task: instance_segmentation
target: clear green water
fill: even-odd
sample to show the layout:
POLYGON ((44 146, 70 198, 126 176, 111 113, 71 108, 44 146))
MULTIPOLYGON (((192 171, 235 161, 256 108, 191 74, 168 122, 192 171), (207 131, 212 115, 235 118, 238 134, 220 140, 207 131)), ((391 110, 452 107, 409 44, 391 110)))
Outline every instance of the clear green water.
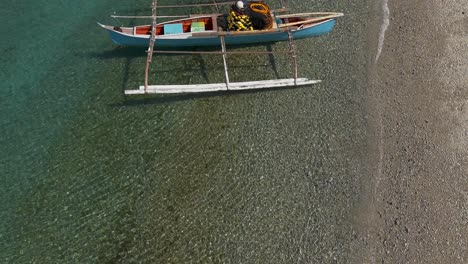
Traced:
MULTIPOLYGON (((355 230, 351 224, 359 194, 365 136, 362 99, 365 93, 365 63, 363 18, 352 16, 341 19, 332 34, 314 39, 298 41, 300 75, 325 80, 322 84, 307 88, 226 94, 183 96, 161 96, 132 99, 123 97, 123 89, 142 84, 145 56, 141 49, 117 49, 95 22, 113 23, 108 14, 148 14, 150 1, 120 1, 117 8, 115 1, 66 1, 52 0, 44 2, 22 0, 0 3, 1 38, 0 45, 1 112, 0 195, 0 263, 186 263, 190 262, 209 263, 346 263, 352 253, 355 230)), ((200 56, 185 57, 159 56, 153 66, 156 83, 196 83, 222 81, 223 74, 221 58, 200 56)), ((229 57, 233 80, 266 79, 291 76, 291 66, 287 58, 251 57, 229 57)), ((293 11, 318 10, 353 12, 362 11, 365 5, 308 1, 290 1, 293 11)), ((265 45, 259 49, 285 49, 285 43, 265 45)), ((158 1, 167 5, 175 1, 158 1)), ((201 12, 194 9, 183 12, 201 12)))

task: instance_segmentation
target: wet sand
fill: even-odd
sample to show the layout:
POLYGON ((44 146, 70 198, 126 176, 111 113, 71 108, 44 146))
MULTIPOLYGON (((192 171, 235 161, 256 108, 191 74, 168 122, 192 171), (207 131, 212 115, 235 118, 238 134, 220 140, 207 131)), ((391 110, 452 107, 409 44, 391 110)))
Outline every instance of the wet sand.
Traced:
POLYGON ((368 98, 370 133, 370 151, 369 170, 373 183, 368 189, 367 235, 369 251, 364 256, 363 263, 468 263, 468 56, 468 7, 459 0, 439 1, 413 1, 389 1, 387 12, 381 3, 375 6, 378 15, 372 19, 373 27, 369 35, 369 45, 374 47, 374 54, 370 57, 368 98), (389 26, 385 32, 385 21, 389 26), (382 49, 379 55, 379 42, 382 49), (390 16, 385 20, 386 13, 390 16))

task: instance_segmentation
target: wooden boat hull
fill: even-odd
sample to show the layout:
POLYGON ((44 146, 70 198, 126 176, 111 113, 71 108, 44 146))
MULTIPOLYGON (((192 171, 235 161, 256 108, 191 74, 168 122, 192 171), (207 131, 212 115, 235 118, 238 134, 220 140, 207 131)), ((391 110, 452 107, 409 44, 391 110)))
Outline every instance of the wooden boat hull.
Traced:
MULTIPOLYGON (((156 36, 155 46, 159 48, 187 47, 204 46, 220 46, 220 40, 219 35, 214 31, 204 31, 202 37, 196 33, 187 33, 156 36), (209 36, 210 32, 214 33, 209 36)), ((226 45, 235 45, 254 44, 283 41, 287 41, 289 37, 288 32, 279 29, 277 30, 271 30, 267 32, 262 31, 241 33, 237 32, 230 33, 226 31, 224 36, 226 45)), ((137 46, 148 47, 150 40, 150 35, 141 35, 127 34, 113 29, 112 27, 99 24, 108 31, 113 42, 120 46, 137 46)), ((329 33, 335 25, 336 19, 329 19, 312 25, 307 25, 301 28, 291 30, 293 39, 301 39, 323 35, 329 33)))

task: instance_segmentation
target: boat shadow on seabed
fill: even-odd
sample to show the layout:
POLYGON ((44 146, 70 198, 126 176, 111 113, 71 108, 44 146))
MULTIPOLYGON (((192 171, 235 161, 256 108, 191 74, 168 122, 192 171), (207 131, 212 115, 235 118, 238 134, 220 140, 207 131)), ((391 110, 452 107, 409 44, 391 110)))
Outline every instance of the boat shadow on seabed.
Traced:
MULTIPOLYGON (((146 58, 146 53, 142 52, 142 48, 130 47, 116 47, 116 48, 97 53, 95 52, 86 54, 91 58, 105 59, 125 59, 122 75, 122 79, 121 92, 128 88, 134 78, 131 78, 131 68, 136 62, 146 58)), ((208 92, 199 94, 183 94, 161 95, 159 97, 137 96, 133 98, 125 97, 126 106, 132 105, 158 103, 163 103, 167 102, 209 97, 223 95, 218 92, 208 92)), ((191 56, 194 63, 198 65, 198 69, 194 69, 193 64, 184 64, 176 68, 164 69, 153 69, 152 73, 159 76, 163 74, 171 74, 175 72, 191 72, 201 77, 205 82, 209 83, 207 64, 205 61, 205 56, 198 54, 183 55, 185 56, 191 56)), ((241 69, 245 70, 250 68, 255 69, 259 67, 268 67, 273 73, 279 80, 280 76, 274 54, 268 54, 268 65, 252 65, 232 66, 231 69, 241 69)), ((158 57, 183 57, 179 54, 158 54, 158 57)), ((205 47, 197 50, 210 51, 218 51, 219 49, 215 47, 205 47)), ((272 43, 264 45, 266 51, 271 52, 273 51, 272 43)), ((250 91, 238 91, 225 92, 222 94, 246 93, 250 91)), ((247 48, 253 45, 244 45, 236 48, 247 48)), ((186 48, 187 51, 193 51, 193 48, 186 48)), ((172 49, 165 48, 164 51, 171 51, 172 49)), ((253 90, 252 92, 258 92, 258 90, 253 90)), ((76 56, 83 56, 81 54, 76 56)), ((179 47, 177 50, 181 50, 179 47)), ((117 105, 122 106, 122 104, 117 105)))

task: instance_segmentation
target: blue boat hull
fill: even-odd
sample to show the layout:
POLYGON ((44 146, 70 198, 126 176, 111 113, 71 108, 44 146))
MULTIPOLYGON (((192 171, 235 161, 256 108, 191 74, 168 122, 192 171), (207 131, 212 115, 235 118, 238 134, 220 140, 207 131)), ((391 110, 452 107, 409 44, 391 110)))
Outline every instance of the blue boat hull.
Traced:
MULTIPOLYGON (((180 47, 209 46, 217 46, 221 45, 219 36, 196 37, 190 36, 182 38, 183 33, 178 36, 169 36, 171 35, 156 38, 155 46, 159 48, 180 47)), ((228 35, 225 36, 225 41, 227 45, 233 45, 254 44, 283 41, 288 41, 288 32, 282 31, 268 33, 250 34, 241 35, 243 34, 228 35)), ((291 31, 293 39, 300 39, 318 36, 326 34, 332 30, 335 25, 336 21, 334 18, 320 23, 313 26, 291 31)), ((118 45, 125 46, 138 46, 147 47, 149 44, 149 36, 135 36, 108 29, 111 37, 112 41, 118 45)))

